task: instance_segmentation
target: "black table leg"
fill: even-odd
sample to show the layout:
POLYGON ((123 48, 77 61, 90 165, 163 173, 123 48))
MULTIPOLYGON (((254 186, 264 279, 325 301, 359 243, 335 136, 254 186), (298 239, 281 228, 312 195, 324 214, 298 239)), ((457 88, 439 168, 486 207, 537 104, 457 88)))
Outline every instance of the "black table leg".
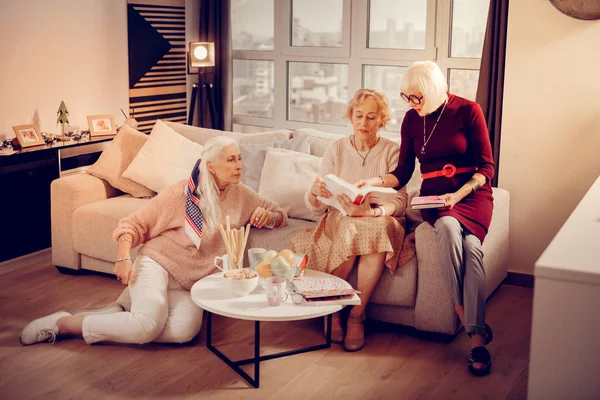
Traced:
POLYGON ((309 347, 288 351, 262 356, 260 356, 260 321, 255 321, 254 357, 237 361, 233 361, 212 345, 212 313, 208 312, 207 319, 207 337, 206 344, 208 349, 216 355, 243 378, 255 388, 259 388, 260 370, 260 362, 273 359, 319 350, 331 347, 331 332, 332 318, 331 314, 327 316, 327 332, 326 343, 309 347), (252 378, 244 371, 239 366, 254 363, 254 378, 252 378))

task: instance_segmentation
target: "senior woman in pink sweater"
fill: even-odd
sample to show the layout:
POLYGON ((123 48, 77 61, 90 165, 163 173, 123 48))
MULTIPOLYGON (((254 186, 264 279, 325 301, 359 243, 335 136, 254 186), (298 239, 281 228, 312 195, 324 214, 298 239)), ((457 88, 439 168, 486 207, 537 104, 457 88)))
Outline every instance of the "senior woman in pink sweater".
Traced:
POLYGON ((257 228, 272 228, 287 224, 287 215, 278 205, 262 198, 240 181, 242 162, 239 148, 235 140, 227 137, 216 137, 207 142, 189 180, 180 182, 160 193, 145 207, 121 220, 113 236, 118 245, 118 257, 113 270, 119 280, 128 287, 114 304, 102 310, 77 314, 60 311, 33 321, 23 329, 20 340, 23 345, 55 340, 57 336, 82 337, 89 344, 104 341, 141 344, 150 342, 183 343, 192 340, 201 329, 203 311, 192 301, 189 290, 195 282, 217 270, 213 264, 214 256, 227 253, 218 228, 229 215, 232 228, 239 228, 249 222, 257 228), (129 250, 142 244, 133 263, 129 250))

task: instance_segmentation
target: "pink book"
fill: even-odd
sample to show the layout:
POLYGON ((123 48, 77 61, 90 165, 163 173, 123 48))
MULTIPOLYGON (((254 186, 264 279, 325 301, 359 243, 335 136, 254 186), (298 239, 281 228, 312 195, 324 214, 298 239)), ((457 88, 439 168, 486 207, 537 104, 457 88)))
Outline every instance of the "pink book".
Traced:
POLYGON ((438 208, 445 207, 446 203, 445 199, 441 196, 422 196, 418 197, 413 197, 411 201, 411 208, 416 209, 438 208))

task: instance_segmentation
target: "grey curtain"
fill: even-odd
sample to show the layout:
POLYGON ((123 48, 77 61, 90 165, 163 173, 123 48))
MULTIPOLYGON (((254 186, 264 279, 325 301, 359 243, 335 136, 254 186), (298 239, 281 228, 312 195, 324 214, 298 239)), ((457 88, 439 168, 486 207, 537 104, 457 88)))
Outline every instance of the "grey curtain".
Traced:
POLYGON ((506 48, 508 17, 509 0, 491 0, 490 4, 480 70, 476 100, 480 105, 485 116, 490 137, 496 170, 491 186, 497 186, 498 181, 499 159, 502 113, 506 48))
POLYGON ((231 130, 231 103, 232 65, 230 19, 230 0, 201 0, 200 11, 200 24, 199 41, 210 41, 215 43, 215 67, 207 70, 207 84, 212 86, 212 94, 215 107, 216 120, 214 126, 211 126, 210 112, 206 94, 203 101, 198 104, 201 126, 222 130, 231 130))

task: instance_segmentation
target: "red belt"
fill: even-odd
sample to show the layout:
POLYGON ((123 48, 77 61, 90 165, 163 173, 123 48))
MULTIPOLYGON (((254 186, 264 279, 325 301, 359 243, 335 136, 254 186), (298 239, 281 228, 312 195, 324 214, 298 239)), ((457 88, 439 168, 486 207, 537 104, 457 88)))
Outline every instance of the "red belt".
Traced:
POLYGON ((445 164, 442 170, 426 173, 421 175, 422 179, 428 179, 432 178, 441 177, 451 178, 458 174, 472 171, 476 171, 479 169, 476 167, 463 167, 457 168, 451 164, 445 164))

